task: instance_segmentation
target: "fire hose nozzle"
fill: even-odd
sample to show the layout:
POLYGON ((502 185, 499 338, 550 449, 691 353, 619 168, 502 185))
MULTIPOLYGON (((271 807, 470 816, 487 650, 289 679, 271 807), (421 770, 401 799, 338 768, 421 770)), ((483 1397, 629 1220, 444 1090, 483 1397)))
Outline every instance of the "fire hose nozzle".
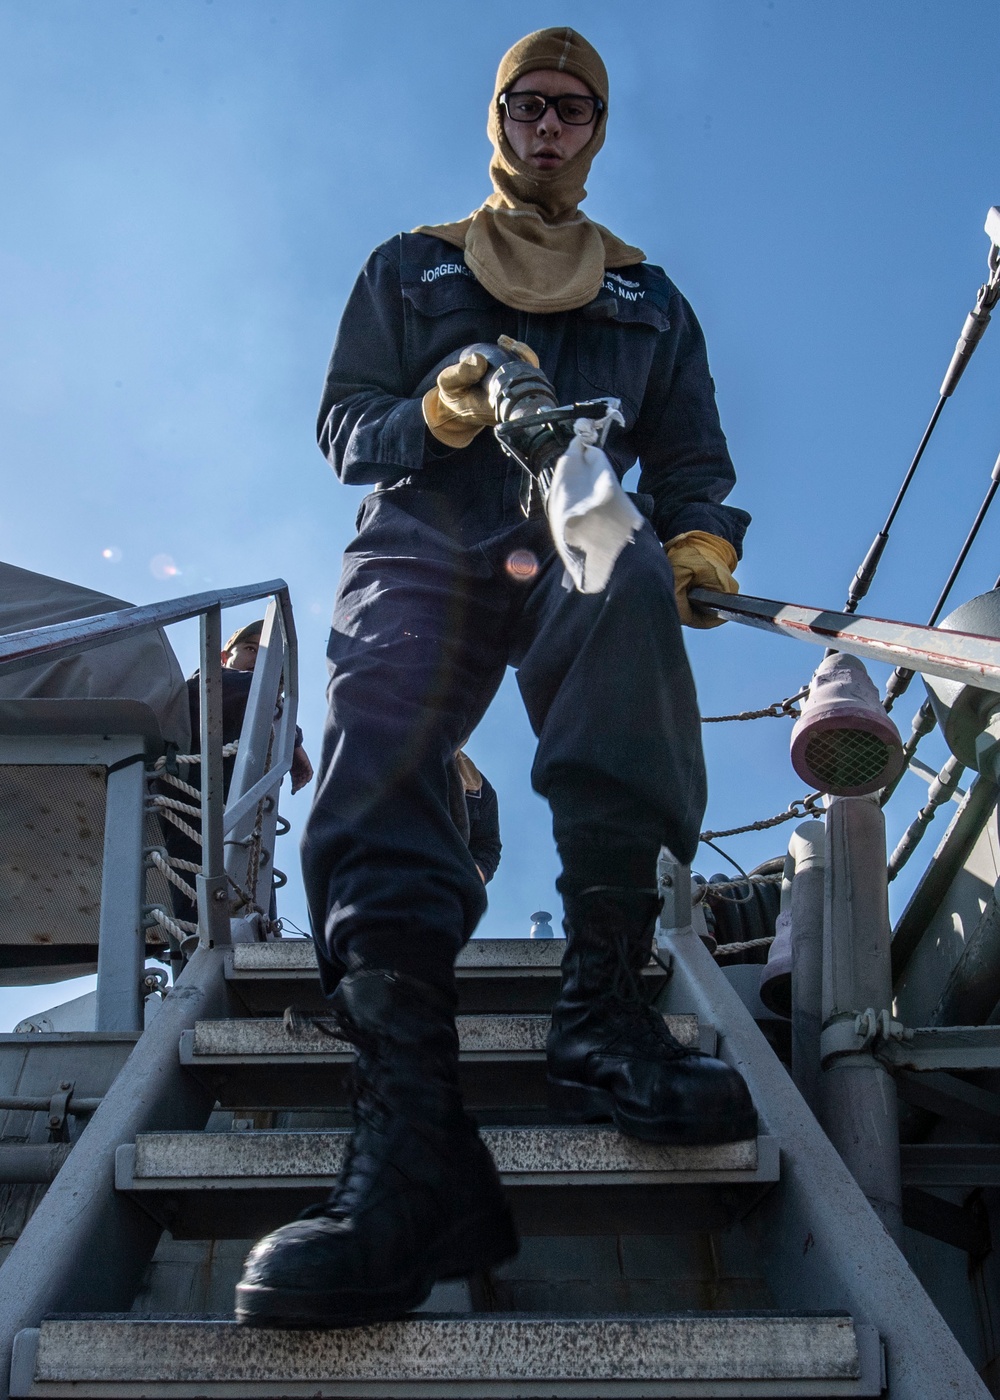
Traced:
POLYGON ((507 361, 491 372, 488 383, 488 396, 500 422, 513 422, 542 408, 556 408, 557 401, 554 389, 544 372, 523 360, 515 358, 507 361))

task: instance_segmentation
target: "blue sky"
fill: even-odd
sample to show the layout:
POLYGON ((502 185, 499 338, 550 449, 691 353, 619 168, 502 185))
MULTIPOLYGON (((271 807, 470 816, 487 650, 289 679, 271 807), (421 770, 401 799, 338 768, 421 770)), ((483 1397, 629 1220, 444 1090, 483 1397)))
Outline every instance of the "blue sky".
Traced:
MULTIPOLYGON (((708 0, 483 6, 308 0, 0 0, 0 441, 5 487, 0 509, 0 558, 142 602, 281 575, 289 582, 301 639, 302 727, 313 751, 322 725, 325 639, 339 565, 362 493, 339 485, 314 448, 315 409, 338 314, 369 248, 404 227, 462 216, 488 194, 485 113, 498 56, 527 30, 572 22, 603 52, 612 78, 608 141, 592 172, 586 210, 664 265, 702 319, 739 484, 731 500, 754 513, 740 579, 745 592, 835 607, 889 504, 930 412, 958 332, 986 270, 985 212, 1000 199, 1000 116, 986 47, 997 26, 997 2, 708 0)), ((991 332, 946 410, 865 608, 874 615, 924 621, 985 489, 1000 443, 1000 334, 991 332)), ((500 790, 506 849, 482 933, 524 934, 532 909, 557 909, 548 812, 527 784, 533 741, 510 676, 469 749, 500 790)), ((821 651, 731 626, 689 638, 704 713, 759 707, 800 687, 821 651)), ((787 761, 787 721, 709 727, 710 828, 729 827, 780 810, 803 790, 787 761)), ((992 586, 1000 570, 996 520, 989 519, 955 592, 955 601, 992 586)), ((0 1028, 59 997, 45 988, 0 995, 0 1028)), ((783 849, 788 828, 727 843, 746 867, 783 849)), ((926 788, 908 777, 888 812, 891 844, 921 804, 926 788)), ((278 860, 293 876, 281 912, 305 925, 292 835, 278 860)), ((185 671, 195 666, 195 632, 181 627, 173 638, 185 671)), ((297 834, 309 798, 283 802, 297 834)), ((915 687, 897 712, 904 729, 921 696, 915 687)), ((708 851, 698 865, 707 876, 724 864, 708 851)), ((939 763, 944 751, 935 737, 924 756, 939 763)))

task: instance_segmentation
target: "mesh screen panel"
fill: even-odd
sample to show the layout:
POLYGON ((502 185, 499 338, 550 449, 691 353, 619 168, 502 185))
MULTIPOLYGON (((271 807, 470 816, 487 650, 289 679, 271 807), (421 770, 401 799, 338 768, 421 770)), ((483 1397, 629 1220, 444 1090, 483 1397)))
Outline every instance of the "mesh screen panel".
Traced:
MULTIPOLYGON (((22 765, 0 764, 0 966, 3 946, 32 946, 97 945, 99 932, 106 800, 106 769, 102 766, 46 764, 22 765)), ((147 872, 147 901, 170 908, 169 885, 156 869, 147 872)), ((148 816, 145 828, 145 844, 160 846, 164 840, 158 817, 148 816)), ((163 938, 157 929, 147 930, 147 943, 161 943, 163 938)))
POLYGON ((3 765, 0 769, 0 944, 31 945, 97 944, 98 940, 105 812, 105 769, 99 766, 43 765, 3 765))
POLYGON ((821 789, 834 792, 838 789, 853 788, 872 783, 879 778, 890 761, 891 752, 886 742, 876 735, 867 731, 846 729, 831 729, 816 733, 809 738, 804 755, 805 763, 821 789))

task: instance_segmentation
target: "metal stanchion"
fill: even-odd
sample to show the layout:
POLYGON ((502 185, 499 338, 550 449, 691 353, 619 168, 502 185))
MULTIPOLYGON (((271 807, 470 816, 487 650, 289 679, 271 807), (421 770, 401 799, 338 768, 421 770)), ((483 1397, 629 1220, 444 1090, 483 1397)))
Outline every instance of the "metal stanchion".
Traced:
POLYGON ((900 1240, 902 1227, 900 1165, 896 1087, 889 1073, 872 1053, 872 1045, 890 1017, 891 997, 890 928, 888 912, 884 818, 876 797, 833 798, 826 817, 826 887, 823 948, 822 1121, 827 1133, 892 1238, 900 1240))

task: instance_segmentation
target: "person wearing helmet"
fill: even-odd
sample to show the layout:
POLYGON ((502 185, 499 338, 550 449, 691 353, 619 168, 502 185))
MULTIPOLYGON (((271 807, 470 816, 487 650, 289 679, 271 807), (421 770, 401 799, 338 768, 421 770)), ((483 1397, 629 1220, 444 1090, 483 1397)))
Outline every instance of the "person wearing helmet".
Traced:
POLYGON ((753 1136, 757 1118, 740 1074, 718 1060, 681 1047, 639 993, 659 907, 654 864, 664 844, 683 862, 694 857, 706 797, 698 709, 679 626, 708 624, 686 604, 690 585, 736 591, 732 575, 749 515, 722 504, 734 481, 701 331, 688 303, 658 266, 580 211, 586 175, 604 141, 609 101, 607 74, 598 52, 572 28, 528 34, 502 58, 489 111, 492 195, 468 218, 399 235, 374 251, 351 293, 336 339, 319 414, 319 443, 343 483, 373 485, 346 553, 329 642, 329 714, 302 858, 322 982, 341 1030, 359 1051, 355 1133, 331 1200, 261 1241, 250 1254, 236 1295, 239 1322, 277 1326, 347 1326, 396 1317, 421 1303, 436 1281, 489 1269, 514 1253, 517 1239, 495 1168, 459 1096, 454 961, 485 909, 484 884, 448 810, 448 767, 512 664, 538 742, 531 783, 551 805, 568 940, 547 1049, 552 1106, 569 1121, 612 1120, 621 1131, 658 1143, 711 1143, 753 1136), (483 355, 459 353, 474 342, 495 342, 542 367, 563 404, 608 394, 620 399, 624 425, 611 427, 605 450, 619 478, 638 458, 644 523, 597 595, 567 590, 542 509, 521 510, 521 470, 494 439, 483 355))
MULTIPOLYGON (((223 670, 223 741, 227 743, 238 737, 243 721, 265 621, 261 619, 237 629, 225 643, 221 655, 223 670)), ((302 730, 296 725, 294 748, 289 776, 293 795, 309 783, 314 775, 312 765, 304 748, 302 730)), ((192 725, 197 727, 198 688, 189 682, 192 707, 192 725)))

